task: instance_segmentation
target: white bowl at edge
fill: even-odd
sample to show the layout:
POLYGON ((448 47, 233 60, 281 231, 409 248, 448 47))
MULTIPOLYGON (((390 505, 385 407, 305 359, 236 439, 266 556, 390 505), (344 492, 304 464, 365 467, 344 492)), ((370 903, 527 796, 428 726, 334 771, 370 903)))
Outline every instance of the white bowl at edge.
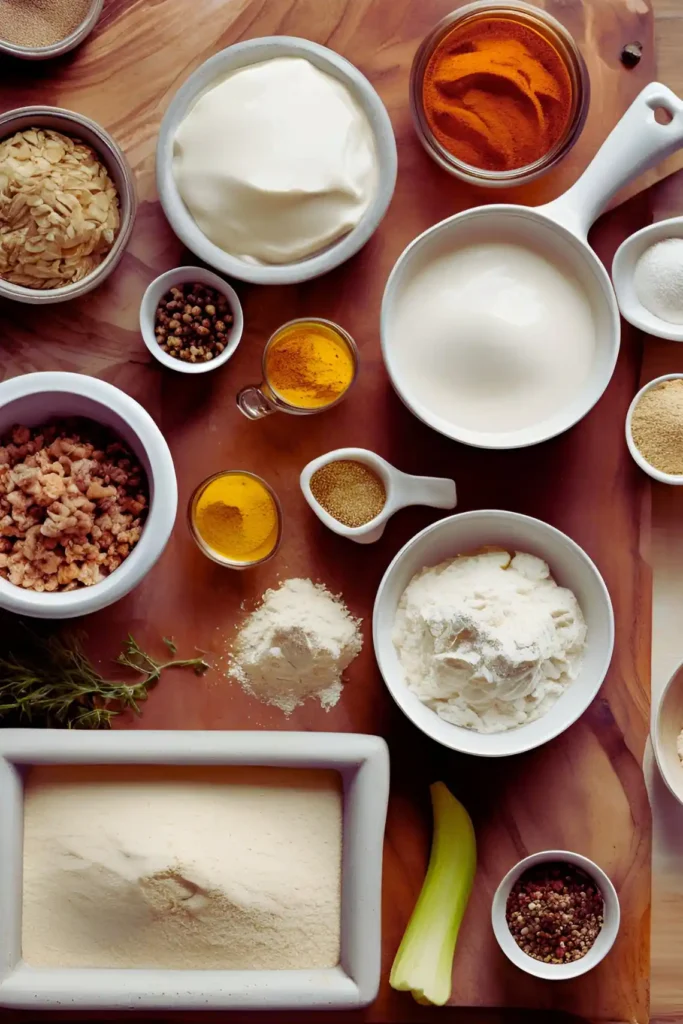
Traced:
POLYGON ((681 663, 668 681, 657 706, 651 729, 652 746, 660 772, 665 783, 674 797, 683 805, 683 765, 677 751, 677 739, 683 728, 683 665, 681 663))
POLYGON ((325 273, 349 259, 369 240, 384 216, 393 195, 397 171, 397 150, 392 125, 384 104, 370 82, 354 65, 332 50, 306 39, 288 36, 271 36, 239 42, 215 54, 196 69, 185 81, 172 99, 160 126, 156 155, 157 186, 162 207, 175 233, 192 252, 219 271, 237 279, 259 284, 289 284, 309 280, 325 273), (352 231, 324 250, 306 259, 289 264, 273 265, 249 263, 224 251, 208 239, 194 221, 178 192, 172 170, 174 138, 178 127, 201 93, 232 71, 258 62, 285 56, 303 57, 347 87, 365 112, 375 137, 379 170, 377 191, 361 220, 352 231))
POLYGON ((510 961, 526 973, 545 980, 563 981, 585 974, 601 962, 611 949, 616 939, 620 923, 620 905, 614 885, 604 871, 589 858, 569 851, 559 850, 547 850, 528 856, 516 864, 505 876, 497 888, 492 905, 492 925, 497 942, 510 961), (603 926, 593 945, 582 959, 564 964, 552 964, 536 960, 524 953, 513 938, 506 921, 506 906, 508 897, 515 883, 524 872, 536 864, 566 862, 581 869, 592 878, 600 890, 604 901, 604 915, 603 926))
POLYGON ((242 336, 244 323, 242 307, 238 296, 234 289, 218 275, 201 267, 184 266, 172 269, 160 275, 151 282, 143 296, 140 308, 140 328, 145 345, 153 356, 163 365, 173 370, 190 374, 200 374, 213 370, 227 362, 237 349, 242 336), (233 323, 230 330, 228 343, 223 352, 210 361, 199 363, 190 363, 174 358, 162 350, 155 334, 155 315, 158 304, 165 293, 171 288, 189 282, 197 282, 221 292, 229 302, 233 317, 233 323))
POLYGON ((510 511, 478 510, 459 514, 438 521, 417 534, 398 552, 386 571, 378 589, 373 612, 373 640, 376 657, 387 688, 402 711, 422 732, 445 747, 465 753, 491 757, 510 756, 538 747, 562 733, 579 718, 596 696, 609 668, 614 644, 614 615, 608 590, 596 566, 580 546, 563 533, 542 521, 510 511), (587 624, 586 648, 578 676, 544 717, 505 732, 484 734, 446 722, 409 690, 392 638, 394 621, 400 598, 411 579, 421 569, 489 545, 532 554, 545 559, 556 582, 574 592, 587 624))
POLYGON ((651 465, 643 456, 635 443, 632 434, 632 420, 636 406, 647 391, 666 381, 683 379, 683 374, 667 374, 656 378, 644 385, 637 393, 630 404, 625 421, 625 437, 630 454, 638 466, 653 479, 659 482, 676 486, 683 485, 683 475, 668 474, 651 465))
POLYGON ((675 324, 664 320, 652 313, 641 303, 634 285, 634 276, 636 264, 645 251, 656 243, 672 237, 679 238, 683 237, 683 217, 676 217, 654 223, 634 233, 621 244, 615 254, 612 266, 612 278, 618 304, 622 315, 630 323, 646 333, 656 337, 677 342, 683 342, 683 324, 675 324))
POLYGON ((35 593, 0 579, 0 607, 15 613, 38 618, 63 619, 92 613, 114 603, 137 586, 162 554, 174 526, 178 498, 175 471, 169 447, 159 429, 147 412, 132 398, 111 384, 86 375, 62 372, 36 372, 0 382, 0 437, 15 424, 36 426, 67 417, 85 417, 113 430, 128 444, 140 460, 146 472, 150 495, 150 507, 139 542, 120 566, 100 583, 69 592, 35 593))

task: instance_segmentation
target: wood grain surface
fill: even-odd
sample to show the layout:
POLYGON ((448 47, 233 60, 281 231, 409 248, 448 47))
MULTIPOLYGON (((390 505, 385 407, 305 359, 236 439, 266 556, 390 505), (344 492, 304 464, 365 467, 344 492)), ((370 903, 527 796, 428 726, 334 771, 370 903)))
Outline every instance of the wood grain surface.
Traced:
MULTIPOLYGON (((402 248, 424 228, 458 209, 504 197, 465 187, 434 166, 415 139, 407 106, 407 74, 416 45, 436 19, 459 4, 449 0, 208 0, 190 6, 185 0, 110 0, 95 35, 75 56, 44 66, 4 62, 0 68, 1 108, 45 101, 79 110, 104 124, 122 144, 136 173, 141 204, 132 241, 120 267, 107 284, 84 300, 40 311, 14 304, 0 306, 2 377, 44 369, 74 370, 105 378, 138 398, 158 421, 171 446, 179 479, 181 510, 173 538, 161 561, 134 595, 86 622, 93 654, 107 662, 128 630, 152 649, 164 634, 173 634, 182 652, 198 647, 213 653, 217 668, 202 681, 182 674, 165 680, 149 701, 142 720, 124 723, 137 728, 310 729, 377 732, 388 737, 392 756, 392 791, 385 849, 383 980, 379 1001, 363 1013, 334 1015, 334 1020, 379 1022, 469 1019, 471 1014, 422 1008, 387 987, 388 970, 423 878, 430 832, 427 785, 442 777, 472 812, 480 847, 477 880, 455 958, 453 1004, 460 1007, 537 1009, 559 1021, 561 1010, 595 1022, 648 1020, 650 867, 650 815, 641 766, 649 719, 650 583, 638 546, 644 485, 623 444, 622 423, 640 374, 641 344, 635 332, 624 331, 622 353, 611 386, 595 410, 573 432, 537 448, 508 453, 478 451, 448 442, 415 420, 392 393, 379 354, 378 313, 384 281, 402 248), (591 708, 565 735, 539 751, 500 763, 459 757, 426 742, 393 705, 374 665, 369 624, 375 589, 388 562, 407 539, 437 516, 433 510, 409 510, 396 516, 377 545, 358 548, 325 530, 305 505, 298 488, 298 472, 309 459, 341 444, 371 447, 406 471, 456 477, 461 508, 510 508, 548 520, 582 544, 601 568, 614 600, 618 643, 609 677, 591 708), (372 80, 389 109, 399 145, 399 178, 392 206, 380 229, 357 258, 323 278, 297 287, 266 289, 237 285, 245 309, 245 337, 227 368, 197 380, 164 371, 151 360, 138 334, 137 319, 141 294, 152 276, 188 259, 162 216, 154 186, 154 151, 157 126, 173 92, 202 60, 238 39, 276 33, 306 35, 346 55, 372 80), (328 714, 309 704, 287 719, 276 709, 265 709, 225 679, 223 658, 240 619, 270 584, 293 575, 311 576, 342 592, 352 610, 364 618, 365 650, 352 666, 340 704, 328 714), (516 971, 497 949, 490 927, 490 901, 499 879, 521 855, 548 847, 567 847, 594 857, 610 875, 619 890, 625 924, 612 954, 591 976, 561 985, 543 984, 516 971), (337 410, 304 420, 280 415, 259 423, 247 422, 235 408, 235 391, 258 377, 263 342, 278 324, 302 314, 324 316, 340 322, 358 340, 362 366, 358 387, 337 410), (284 542, 277 559, 262 568, 238 575, 205 560, 184 525, 184 505, 197 481, 222 468, 248 468, 268 478, 285 506, 284 542)), ((591 75, 593 100, 585 132, 568 160, 552 175, 505 198, 535 204, 556 196, 575 178, 635 94, 654 74, 652 15, 644 0, 549 0, 547 8, 568 26, 582 47, 591 75), (622 45, 637 38, 645 42, 645 58, 634 71, 625 71, 618 59, 622 45)), ((645 197, 604 218, 593 234, 595 247, 607 264, 617 244, 649 218, 645 197)), ((528 1012, 510 1013, 504 1020, 532 1020, 528 1012)), ((276 1024, 302 1017, 282 1014, 276 1024)), ((493 1011, 476 1019, 500 1020, 493 1011)))

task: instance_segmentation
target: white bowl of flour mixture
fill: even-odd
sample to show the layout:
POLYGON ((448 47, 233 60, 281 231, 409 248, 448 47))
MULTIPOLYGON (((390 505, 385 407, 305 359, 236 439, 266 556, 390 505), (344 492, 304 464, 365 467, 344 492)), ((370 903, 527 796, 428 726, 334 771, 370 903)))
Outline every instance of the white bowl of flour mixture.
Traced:
POLYGON ((466 753, 495 757, 513 755, 539 746, 565 731, 586 709, 597 694, 609 667, 614 643, 614 618, 609 592, 596 566, 582 549, 566 535, 539 520, 508 511, 484 510, 456 515, 433 524, 410 540, 391 562, 378 589, 373 616, 373 640, 378 663, 388 689, 403 712, 423 732, 446 747, 466 753), (479 556, 466 563, 457 556, 479 556))

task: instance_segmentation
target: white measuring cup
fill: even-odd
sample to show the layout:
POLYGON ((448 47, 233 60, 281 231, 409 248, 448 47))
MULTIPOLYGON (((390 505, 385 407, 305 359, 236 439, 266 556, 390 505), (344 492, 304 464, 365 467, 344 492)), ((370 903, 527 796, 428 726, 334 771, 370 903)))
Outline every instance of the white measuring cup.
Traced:
POLYGON ((381 308, 381 340, 383 356, 392 384, 405 405, 420 419, 445 436, 480 448, 511 449, 540 443, 567 430, 585 416, 602 395, 611 379, 620 346, 620 324, 618 304, 607 272, 587 242, 588 230, 614 193, 645 170, 683 146, 683 103, 670 89, 658 83, 651 83, 639 94, 576 183, 560 197, 547 205, 534 208, 505 204, 494 204, 461 212, 429 228, 408 245, 393 268, 386 285, 381 308), (402 372, 392 351, 393 319, 398 297, 417 272, 437 255, 472 244, 496 242, 502 239, 525 245, 570 269, 585 290, 591 304, 596 330, 596 349, 592 369, 579 394, 541 422, 520 429, 488 432, 469 429, 441 417, 415 396, 409 373, 402 372), (670 119, 666 124, 656 121, 655 112, 661 108, 670 119))
POLYGON ((453 479, 417 476, 404 473, 372 451, 359 448, 342 448, 330 452, 308 463, 302 471, 300 478, 301 490, 309 505, 324 525, 338 534, 361 544, 373 543, 381 538, 390 517, 400 509, 413 505, 421 505, 443 509, 453 509, 456 505, 456 487, 453 479), (342 460, 361 462, 375 472, 383 482, 386 493, 386 503, 378 516, 360 527, 349 527, 337 520, 322 507, 314 496, 310 486, 311 478, 318 469, 332 462, 342 460))

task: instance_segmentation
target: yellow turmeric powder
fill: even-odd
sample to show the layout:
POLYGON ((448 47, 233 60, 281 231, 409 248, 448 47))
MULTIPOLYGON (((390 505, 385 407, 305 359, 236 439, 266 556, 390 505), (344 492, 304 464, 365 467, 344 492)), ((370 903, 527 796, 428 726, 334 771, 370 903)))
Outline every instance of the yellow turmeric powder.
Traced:
POLYGON ((318 321, 296 321, 282 330, 272 341, 266 353, 266 379, 273 391, 290 406, 303 409, 317 409, 330 405, 343 395, 353 381, 355 370, 355 359, 350 347, 343 335, 330 326, 318 321))
POLYGON ((198 533, 208 547, 227 560, 245 563, 257 562, 271 554, 277 543, 279 528, 279 513, 275 500, 265 485, 256 477, 241 472, 226 472, 212 479, 200 492, 193 506, 193 522, 198 533))

